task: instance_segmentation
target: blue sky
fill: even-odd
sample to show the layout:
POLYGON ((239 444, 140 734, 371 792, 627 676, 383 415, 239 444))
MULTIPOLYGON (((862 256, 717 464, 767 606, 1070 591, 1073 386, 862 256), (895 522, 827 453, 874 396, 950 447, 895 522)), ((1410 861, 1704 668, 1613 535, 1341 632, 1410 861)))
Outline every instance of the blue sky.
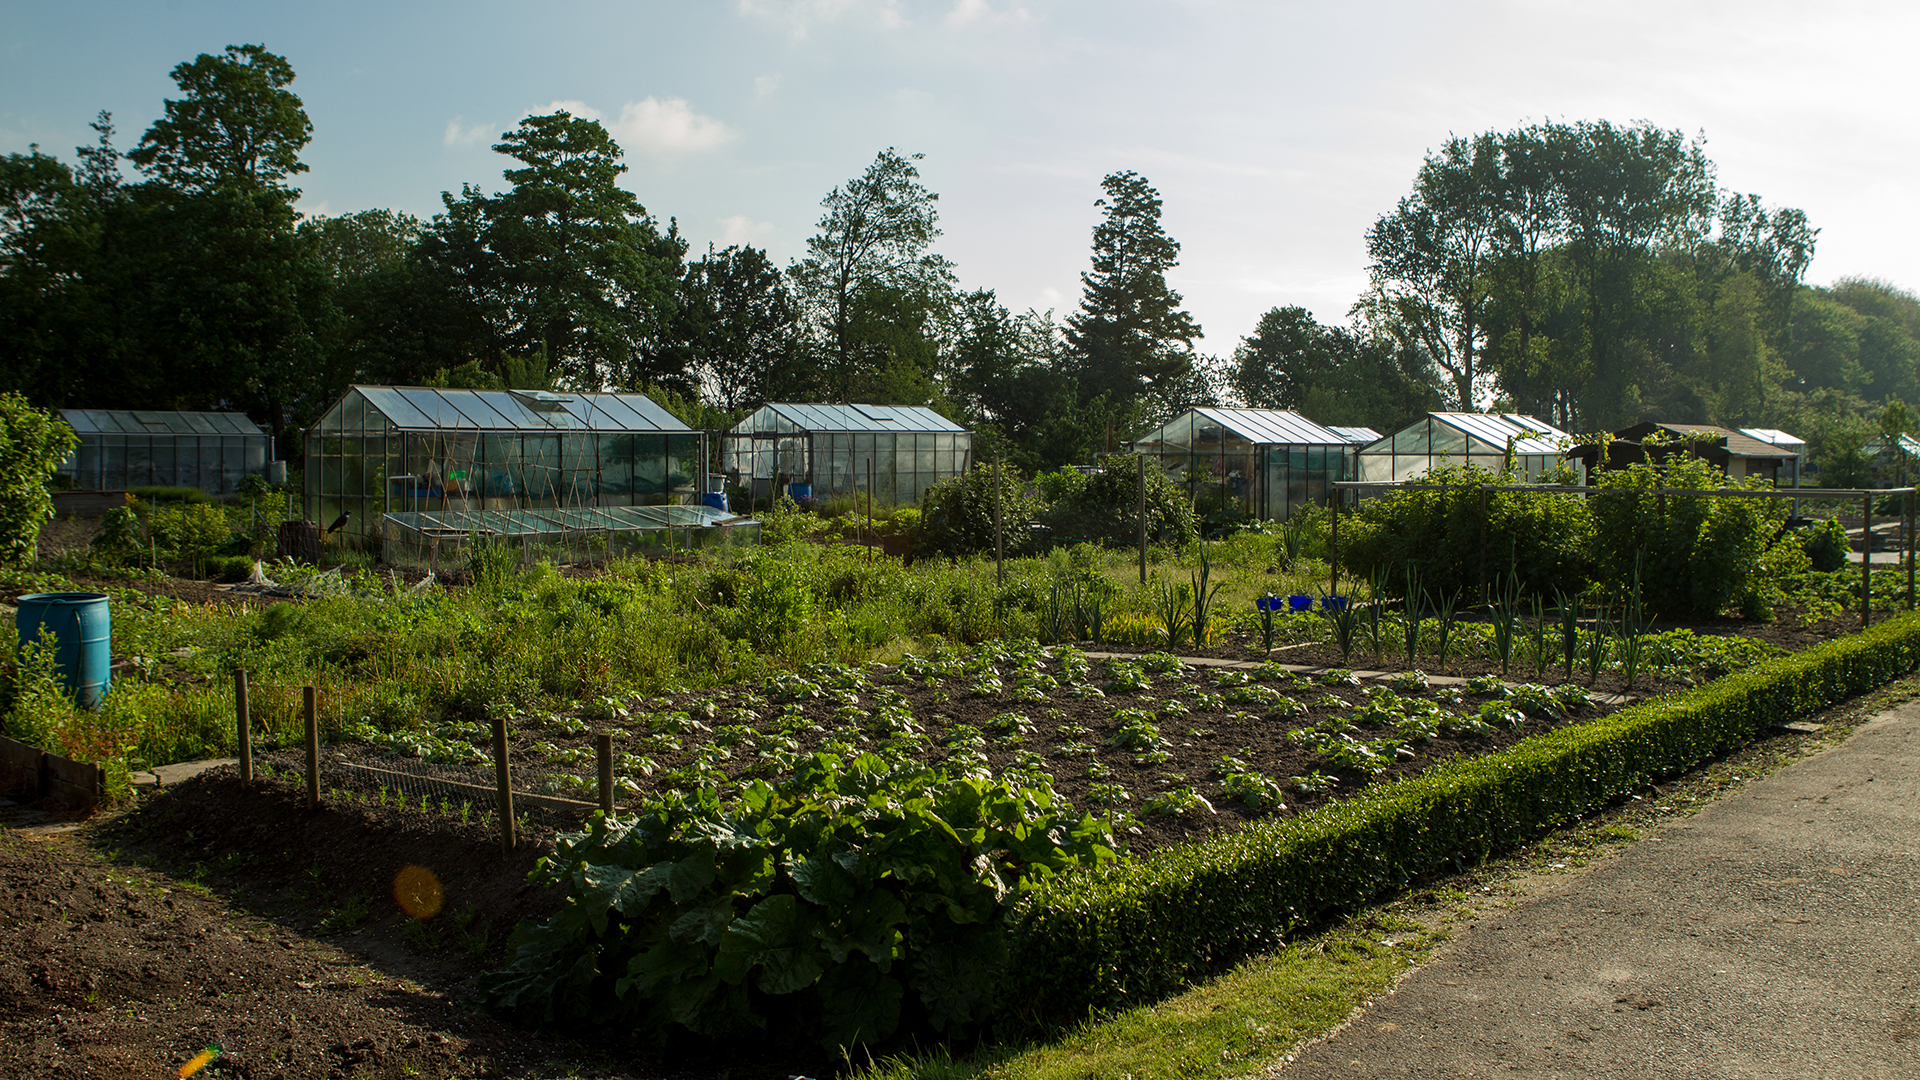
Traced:
POLYGON ((1810 281, 1865 275, 1920 289, 1919 132, 1910 118, 1920 70, 1910 59, 1920 7, 1891 3, 1487 2, 1261 3, 1220 0, 719 0, 704 2, 254 3, 0 0, 0 153, 40 146, 67 158, 99 108, 114 112, 122 148, 133 145, 175 89, 167 71, 198 53, 256 41, 290 58, 314 128, 302 209, 323 214, 386 206, 428 216, 465 181, 497 189, 504 160, 488 147, 521 117, 563 101, 601 116, 628 152, 627 183, 657 217, 674 217, 696 248, 745 239, 784 262, 803 251, 827 190, 860 172, 883 146, 926 155, 922 177, 941 197, 942 253, 955 261, 964 287, 993 287, 1010 307, 1071 310, 1078 297, 1102 175, 1133 168, 1162 191, 1166 228, 1185 248, 1173 281, 1206 331, 1203 351, 1225 355, 1269 307, 1296 303, 1338 322, 1365 285, 1364 230, 1406 192, 1423 154, 1448 137, 1547 119, 1641 121, 1705 134, 1723 186, 1803 209, 1822 232, 1810 281))

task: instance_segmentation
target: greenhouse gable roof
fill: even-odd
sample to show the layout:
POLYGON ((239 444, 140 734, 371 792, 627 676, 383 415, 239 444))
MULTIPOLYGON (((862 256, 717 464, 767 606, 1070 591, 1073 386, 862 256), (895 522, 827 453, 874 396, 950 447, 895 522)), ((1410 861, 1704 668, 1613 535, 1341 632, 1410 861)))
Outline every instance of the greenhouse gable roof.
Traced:
POLYGON ((356 393, 397 428, 404 430, 434 430, 457 429, 493 431, 575 430, 617 432, 690 432, 694 430, 643 394, 505 391, 354 385, 348 393, 356 393))
POLYGON ((1338 435, 1350 444, 1364 445, 1381 439, 1380 433, 1368 427, 1351 427, 1329 426, 1328 430, 1338 435))
POLYGON ((882 406, 859 404, 768 403, 765 407, 800 429, 818 432, 866 432, 905 431, 962 433, 967 430, 931 409, 920 406, 882 406))
POLYGON ((221 435, 264 436, 265 431, 243 414, 231 412, 204 412, 62 409, 59 415, 80 435, 99 434, 176 435, 182 436, 221 435))
POLYGON ((1268 445, 1345 445, 1344 437, 1293 412, 1282 410, 1200 407, 1192 410, 1196 414, 1235 432, 1255 444, 1268 445))
POLYGON ((1570 437, 1565 433, 1532 417, 1519 414, 1492 414, 1457 412, 1436 412, 1428 414, 1434 419, 1495 447, 1505 448, 1512 439, 1515 454, 1560 454, 1570 437))

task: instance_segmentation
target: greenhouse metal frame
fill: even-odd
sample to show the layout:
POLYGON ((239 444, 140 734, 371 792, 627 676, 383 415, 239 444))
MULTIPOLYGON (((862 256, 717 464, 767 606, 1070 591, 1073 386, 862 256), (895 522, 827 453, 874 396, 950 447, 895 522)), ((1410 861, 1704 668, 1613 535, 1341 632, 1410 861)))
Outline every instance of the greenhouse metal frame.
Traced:
POLYGON ((704 486, 705 438, 642 394, 499 391, 354 385, 308 432, 304 496, 308 518, 330 524, 344 514, 344 534, 360 540, 374 540, 388 514, 655 506, 698 502, 704 486))
POLYGON ((1516 474, 1534 482, 1566 465, 1585 472, 1564 456, 1572 441, 1566 433, 1532 417, 1519 414, 1492 414, 1457 412, 1432 412, 1409 426, 1359 449, 1357 456, 1357 481, 1373 484, 1417 480, 1438 466, 1466 464, 1497 474, 1503 472, 1510 461, 1516 474))
POLYGON ((778 493, 783 484, 805 484, 814 498, 868 492, 883 502, 916 503, 932 484, 964 473, 972 461, 972 433, 930 409, 917 406, 896 406, 767 403, 722 436, 722 467, 730 479, 760 497, 778 493))
POLYGON ((264 473, 272 451, 272 437, 244 414, 229 412, 192 412, 125 410, 63 409, 59 414, 80 439, 76 449, 56 471, 72 489, 105 492, 145 486, 192 487, 211 495, 233 494, 245 476, 264 473))
POLYGON ((1326 505, 1334 482, 1349 478, 1353 441, 1292 411, 1203 407, 1193 409, 1131 443, 1134 450, 1158 462, 1168 475, 1184 486, 1197 506, 1232 505, 1257 518, 1281 521, 1307 505, 1326 505))

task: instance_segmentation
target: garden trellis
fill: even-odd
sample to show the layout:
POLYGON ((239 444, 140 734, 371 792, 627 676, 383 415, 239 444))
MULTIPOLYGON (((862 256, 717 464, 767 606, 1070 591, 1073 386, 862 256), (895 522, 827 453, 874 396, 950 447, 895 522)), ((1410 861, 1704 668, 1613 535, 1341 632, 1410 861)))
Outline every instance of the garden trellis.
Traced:
MULTIPOLYGON (((1860 501, 1863 541, 1861 591, 1861 615, 1863 627, 1870 622, 1871 598, 1871 534, 1874 501, 1901 496, 1904 508, 1901 518, 1901 545, 1907 572, 1907 608, 1916 609, 1915 569, 1916 533, 1915 487, 1840 489, 1793 488, 1687 488, 1663 487, 1610 489, 1579 485, 1547 484, 1490 484, 1471 485, 1480 492, 1480 521, 1487 521, 1489 495, 1498 492, 1550 495, 1579 495, 1589 497, 1611 494, 1696 497, 1860 501)), ((1405 481, 1399 482, 1358 480, 1335 483, 1334 488, 1355 490, 1450 491, 1449 485, 1405 481)), ((1329 553, 1329 593, 1336 593, 1338 573, 1339 500, 1334 500, 1329 553)), ((1492 580, 1484 541, 1479 552, 1483 599, 1492 580)))

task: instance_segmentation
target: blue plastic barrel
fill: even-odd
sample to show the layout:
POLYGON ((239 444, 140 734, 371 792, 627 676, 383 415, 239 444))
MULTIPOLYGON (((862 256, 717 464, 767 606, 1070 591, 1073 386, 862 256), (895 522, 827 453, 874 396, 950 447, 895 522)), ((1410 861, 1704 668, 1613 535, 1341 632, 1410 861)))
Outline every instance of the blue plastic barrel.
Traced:
POLYGON ((811 498, 812 494, 812 485, 807 483, 789 483, 788 488, 788 496, 796 501, 811 498))
POLYGON ((17 640, 22 644, 39 639, 43 629, 56 638, 56 666, 62 681, 83 708, 99 708, 111 684, 111 621, 109 596, 96 593, 72 592, 23 595, 19 598, 16 619, 17 640))
POLYGON ((703 495, 703 505, 723 512, 727 511, 727 499, 724 492, 708 492, 703 495))

